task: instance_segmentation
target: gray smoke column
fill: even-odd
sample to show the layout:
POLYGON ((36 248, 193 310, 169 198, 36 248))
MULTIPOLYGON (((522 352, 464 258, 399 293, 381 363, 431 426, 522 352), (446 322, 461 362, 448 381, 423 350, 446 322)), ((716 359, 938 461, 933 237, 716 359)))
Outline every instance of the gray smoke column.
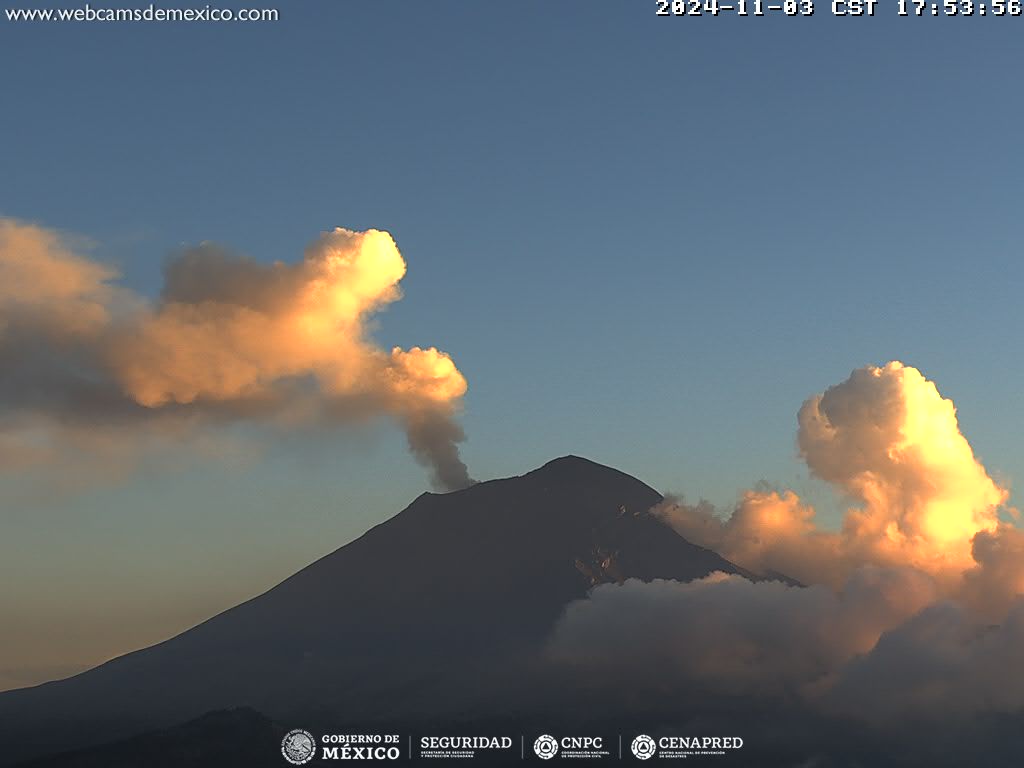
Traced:
POLYGON ((388 415, 407 429, 409 444, 417 460, 431 468, 436 486, 446 489, 465 487, 470 481, 456 444, 465 438, 455 418, 468 384, 449 355, 433 347, 383 350, 366 331, 374 314, 402 297, 399 285, 407 266, 388 232, 335 229, 316 237, 297 262, 260 263, 208 244, 183 251, 166 264, 164 289, 155 303, 117 284, 118 272, 79 253, 58 233, 36 226, 0 218, 0 454, 16 462, 53 455, 52 449, 116 426, 122 446, 141 434, 181 433, 230 421, 246 421, 284 429, 335 427, 388 415))
POLYGON ((466 438, 461 426, 447 412, 425 410, 411 413, 403 417, 409 447, 416 460, 431 470, 431 481, 436 488, 447 490, 460 490, 476 482, 470 478, 466 465, 461 461, 457 445, 466 438))

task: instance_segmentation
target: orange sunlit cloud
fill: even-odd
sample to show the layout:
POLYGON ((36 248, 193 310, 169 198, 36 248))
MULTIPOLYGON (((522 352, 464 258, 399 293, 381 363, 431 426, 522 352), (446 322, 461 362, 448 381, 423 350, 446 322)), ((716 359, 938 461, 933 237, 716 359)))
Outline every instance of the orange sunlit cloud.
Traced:
POLYGON ((297 263, 261 264, 207 244, 188 250, 167 263, 162 297, 154 304, 116 284, 117 272, 74 252, 58 234, 40 227, 3 219, 0 223, 0 350, 11 381, 21 377, 41 391, 34 399, 11 386, 0 398, 9 430, 25 431, 43 424, 87 418, 83 413, 113 413, 128 421, 151 420, 169 414, 198 417, 275 419, 278 423, 334 421, 387 413, 406 427, 415 456, 433 469, 435 483, 446 488, 464 486, 471 482, 454 444, 464 438, 454 419, 467 382, 449 356, 435 348, 381 349, 368 336, 367 323, 373 314, 401 297, 399 285, 407 266, 390 234, 380 230, 357 232, 339 228, 317 237, 297 263))
POLYGON ((847 512, 839 533, 816 528, 813 509, 792 493, 748 491, 728 521, 719 518, 705 506, 665 505, 660 511, 680 533, 757 572, 780 572, 804 582, 840 586, 854 569, 865 564, 914 567, 930 575, 951 592, 961 588, 964 574, 977 566, 972 550, 977 534, 1000 535, 998 512, 1009 494, 990 477, 959 430, 954 406, 915 368, 891 361, 886 366, 858 368, 847 380, 807 400, 799 411, 798 446, 811 472, 856 503, 847 512))

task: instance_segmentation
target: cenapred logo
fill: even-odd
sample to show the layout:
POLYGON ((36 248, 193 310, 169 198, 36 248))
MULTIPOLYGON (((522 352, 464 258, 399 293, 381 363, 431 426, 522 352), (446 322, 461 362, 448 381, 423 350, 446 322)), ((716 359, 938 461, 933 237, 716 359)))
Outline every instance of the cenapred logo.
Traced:
POLYGON ((538 757, 545 760, 553 758, 557 754, 559 749, 557 740, 552 735, 544 734, 537 738, 534 744, 534 750, 538 757))
POLYGON ((631 750, 635 757, 641 760, 646 760, 654 756, 657 750, 656 742, 653 738, 645 734, 641 734, 632 741, 631 750))
POLYGON ((312 760, 315 755, 316 749, 314 737, 309 732, 302 729, 293 729, 286 734, 282 742, 281 750, 285 760, 294 765, 302 765, 312 760))

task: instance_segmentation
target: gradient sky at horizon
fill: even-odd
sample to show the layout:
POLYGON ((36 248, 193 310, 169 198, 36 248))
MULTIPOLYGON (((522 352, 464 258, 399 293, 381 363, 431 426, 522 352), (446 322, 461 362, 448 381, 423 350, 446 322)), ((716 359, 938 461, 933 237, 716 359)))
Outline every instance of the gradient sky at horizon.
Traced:
MULTIPOLYGON (((921 369, 959 409, 962 430, 989 471, 1003 483, 1024 477, 1024 454, 1018 444, 1024 363, 1017 354, 1022 175, 1019 18, 898 18, 894 1, 871 18, 835 18, 820 1, 814 18, 655 18, 653 2, 390 3, 288 0, 276 25, 0 24, 0 67, 6 72, 0 160, 0 214, 83 236, 96 257, 119 265, 128 285, 151 296, 159 291, 162 260, 183 246, 211 240, 260 259, 294 261, 318 233, 336 226, 391 231, 409 265, 403 299, 377 318, 374 336, 384 346, 436 345, 450 353, 468 379, 463 454, 476 478, 521 474, 558 455, 577 453, 632 473, 660 490, 728 505, 758 480, 794 488, 830 515, 835 502, 795 458, 796 411, 805 398, 845 379, 853 368, 898 359, 921 369)), ((299 436, 218 462, 180 462, 73 485, 0 475, 0 543, 6 640, 1 641, 0 689, 59 675, 165 637, 261 591, 399 510, 427 487, 426 475, 406 452, 401 431, 387 423, 335 436, 299 436), (62 631, 76 636, 76 657, 55 638, 62 631)))

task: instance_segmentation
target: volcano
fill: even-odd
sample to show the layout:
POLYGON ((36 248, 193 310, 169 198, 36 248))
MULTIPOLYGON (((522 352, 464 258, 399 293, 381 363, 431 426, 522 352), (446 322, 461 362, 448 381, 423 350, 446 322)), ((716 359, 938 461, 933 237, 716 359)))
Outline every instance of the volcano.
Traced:
POLYGON ((123 656, 74 677, 0 695, 0 737, 5 745, 0 762, 7 765, 42 755, 122 739, 189 720, 212 711, 246 707, 276 719, 318 716, 362 723, 456 717, 518 702, 530 706, 518 682, 541 654, 547 637, 566 605, 599 583, 658 579, 693 580, 715 571, 748 574, 717 554, 689 543, 648 512, 663 497, 631 475, 570 455, 519 477, 488 481, 448 494, 424 493, 400 513, 262 594, 162 643, 123 656))

